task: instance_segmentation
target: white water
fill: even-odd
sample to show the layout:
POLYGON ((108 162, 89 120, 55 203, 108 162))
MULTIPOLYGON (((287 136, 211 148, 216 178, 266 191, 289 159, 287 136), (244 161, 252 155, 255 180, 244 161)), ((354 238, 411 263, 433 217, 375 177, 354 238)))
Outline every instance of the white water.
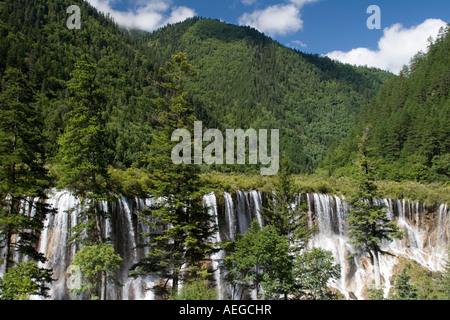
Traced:
MULTIPOLYGON (((394 257, 384 255, 380 257, 381 273, 385 287, 385 294, 388 294, 392 279, 399 256, 411 259, 434 271, 442 271, 450 236, 449 227, 449 210, 446 203, 434 209, 428 208, 416 201, 383 199, 379 201, 388 207, 388 217, 397 220, 398 224, 406 233, 403 239, 383 244, 383 249, 395 255, 394 257)), ((342 197, 319 194, 303 194, 298 198, 307 203, 310 226, 317 224, 316 231, 309 244, 312 247, 319 247, 331 251, 337 263, 341 264, 341 277, 329 284, 342 292, 345 297, 363 299, 365 290, 372 282, 372 271, 369 257, 359 255, 349 261, 346 257, 355 251, 349 243, 346 228, 346 215, 349 209, 342 197)), ((116 201, 101 204, 101 208, 112 216, 103 222, 104 235, 111 238, 117 252, 124 259, 117 276, 123 287, 108 284, 107 299, 127 300, 154 299, 154 295, 150 289, 157 279, 150 277, 139 277, 135 279, 128 277, 130 267, 148 252, 148 248, 144 249, 136 249, 137 244, 144 242, 141 232, 149 232, 149 227, 138 219, 139 212, 148 208, 152 199, 127 199, 122 197, 116 201)), ((85 297, 72 297, 67 287, 68 268, 79 247, 69 243, 70 229, 77 224, 82 207, 78 199, 66 191, 53 191, 49 196, 49 204, 58 211, 46 219, 38 248, 48 259, 44 266, 53 269, 56 281, 51 285, 51 299, 81 299, 85 297)), ((218 242, 236 239, 237 234, 247 232, 253 220, 257 220, 260 225, 264 223, 260 215, 264 197, 269 196, 258 191, 240 191, 235 194, 223 193, 223 200, 219 206, 214 193, 204 195, 204 206, 209 208, 210 213, 221 227, 215 235, 213 241, 218 242)), ((212 256, 219 299, 228 299, 230 290, 223 280, 223 274, 218 269, 219 263, 224 257, 224 252, 220 251, 212 256)), ((24 205, 24 211, 32 216, 32 209, 24 205)))
MULTIPOLYGON (((398 221, 398 225, 404 232, 404 239, 383 243, 382 249, 396 256, 380 255, 380 270, 385 286, 385 297, 389 293, 392 277, 401 256, 416 261, 430 270, 437 271, 442 271, 446 255, 446 249, 449 244, 449 211, 447 205, 443 204, 436 210, 430 210, 416 201, 382 199, 378 202, 385 205, 388 210, 387 216, 398 221)), ((368 256, 357 253, 349 243, 346 227, 346 218, 349 208, 343 197, 320 194, 308 194, 299 197, 308 204, 309 225, 317 225, 316 231, 309 243, 309 247, 318 247, 332 252, 336 262, 341 266, 341 278, 331 281, 330 285, 336 288, 348 299, 364 299, 366 290, 372 284, 373 276, 372 267, 368 256), (346 259, 349 255, 354 253, 358 254, 352 259, 346 259)), ((228 221, 238 220, 240 224, 239 230, 248 230, 252 217, 263 223, 256 215, 255 208, 262 208, 261 194, 253 191, 247 192, 239 191, 234 202, 230 201, 231 197, 225 193, 225 213, 235 212, 236 218, 227 216, 228 221), (233 207, 238 209, 233 212, 233 207)))
MULTIPOLYGON (((143 230, 147 227, 138 221, 136 215, 137 211, 145 209, 150 203, 149 199, 136 201, 136 206, 128 199, 122 197, 108 207, 106 201, 100 204, 102 210, 112 215, 111 219, 103 220, 104 235, 112 239, 116 250, 123 259, 120 269, 117 273, 117 278, 122 286, 117 286, 113 284, 107 284, 107 299, 129 300, 154 299, 152 291, 146 289, 151 288, 156 280, 150 277, 136 278, 128 277, 130 267, 139 261, 140 257, 136 248, 138 241, 142 242, 144 240, 135 230, 137 226, 143 230)), ((75 226, 82 208, 79 200, 67 191, 61 191, 50 194, 49 203, 58 213, 50 216, 45 221, 39 244, 39 252, 44 253, 48 261, 41 266, 53 269, 53 278, 58 280, 52 283, 50 292, 51 298, 56 300, 85 298, 85 296, 72 296, 67 286, 67 281, 69 277, 68 269, 79 247, 70 243, 69 238, 71 236, 70 229, 75 226)))

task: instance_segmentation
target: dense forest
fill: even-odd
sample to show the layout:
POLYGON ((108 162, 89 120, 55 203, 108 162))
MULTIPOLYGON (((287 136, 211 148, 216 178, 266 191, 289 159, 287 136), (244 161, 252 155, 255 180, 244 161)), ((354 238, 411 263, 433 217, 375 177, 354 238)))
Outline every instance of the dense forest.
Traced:
MULTIPOLYGON (((212 188, 206 181, 229 174, 240 174, 244 180, 258 172, 258 165, 214 166, 195 166, 174 163, 170 156, 176 144, 170 136, 178 127, 192 129, 196 120, 202 120, 204 128, 229 129, 280 129, 281 172, 272 179, 274 198, 262 210, 266 226, 253 224, 247 234, 238 236, 236 241, 219 244, 227 253, 222 265, 232 286, 255 290, 258 299, 335 299, 340 297, 326 286, 328 279, 340 276, 331 253, 323 250, 305 250, 313 232, 308 223, 306 208, 291 206, 299 192, 293 174, 315 174, 335 182, 335 177, 352 178, 355 187, 349 199, 354 210, 349 213, 349 230, 356 248, 371 257, 376 283, 373 294, 379 297, 381 288, 378 259, 383 252, 381 242, 401 238, 401 232, 375 200, 381 197, 376 181, 386 180, 448 183, 450 135, 448 127, 450 75, 449 65, 450 33, 446 30, 398 76, 376 69, 346 65, 326 58, 289 49, 252 28, 235 26, 211 19, 193 18, 149 33, 125 29, 84 1, 79 3, 82 14, 81 29, 67 29, 69 0, 0 1, 0 240, 1 259, 0 298, 5 299, 28 299, 30 295, 48 296, 48 284, 52 282, 52 270, 37 266, 47 260, 36 246, 46 217, 57 213, 44 201, 52 188, 68 190, 80 199, 82 209, 68 239, 79 247, 71 266, 83 273, 85 283, 71 293, 105 300, 107 283, 115 281, 114 275, 123 261, 117 253, 117 242, 107 236, 103 222, 111 217, 101 204, 114 202, 124 194, 131 197, 153 196, 159 200, 138 214, 141 222, 149 226, 143 234, 147 242, 139 244, 148 254, 129 270, 132 277, 158 276, 162 281, 153 288, 160 298, 187 299, 193 295, 179 296, 179 286, 214 298, 211 288, 205 287, 207 260, 220 249, 210 241, 216 226, 201 197, 212 188), (26 215, 24 207, 33 207, 33 214, 26 215)), ((447 271, 436 276, 444 285, 435 290, 439 298, 448 297, 448 262, 447 271)), ((400 298, 412 291, 405 274, 402 280, 407 292, 396 291, 400 298)))
MULTIPOLYGON (((253 29, 230 25, 214 20, 194 18, 162 29, 152 34, 122 30, 113 22, 85 3, 80 4, 83 14, 83 27, 79 30, 69 30, 65 25, 69 1, 2 1, 1 19, 2 49, 1 74, 9 67, 17 68, 27 76, 35 93, 35 101, 43 116, 46 154, 49 163, 56 163, 57 141, 64 127, 63 116, 69 110, 66 101, 68 80, 75 64, 82 54, 89 54, 97 65, 95 78, 105 97, 101 112, 105 128, 105 151, 108 165, 122 169, 142 166, 140 153, 144 144, 149 143, 155 124, 152 117, 156 109, 153 99, 159 94, 152 81, 157 80, 159 69, 174 54, 182 50, 199 74, 188 81, 186 88, 197 118, 203 121, 205 128, 266 129, 280 129, 280 148, 293 160, 295 172, 313 172, 325 155, 330 145, 337 142, 348 133, 351 118, 358 114, 360 107, 374 96, 381 84, 391 76, 386 72, 348 66, 314 55, 308 55, 286 48, 253 29)), ((251 170, 251 166, 226 167, 213 169, 226 171, 251 170)))
POLYGON ((368 140, 370 153, 378 179, 384 179, 401 181, 412 180, 423 182, 441 181, 448 182, 450 175, 450 129, 448 125, 450 110, 450 55, 450 34, 448 30, 442 29, 436 40, 430 40, 427 52, 419 52, 411 61, 410 65, 405 66, 399 75, 388 80, 385 85, 381 87, 375 98, 368 104, 364 105, 357 119, 353 124, 350 134, 338 145, 331 150, 321 167, 332 175, 351 175, 355 168, 354 162, 358 144, 357 136, 362 134, 366 128, 370 126, 370 134, 368 140))

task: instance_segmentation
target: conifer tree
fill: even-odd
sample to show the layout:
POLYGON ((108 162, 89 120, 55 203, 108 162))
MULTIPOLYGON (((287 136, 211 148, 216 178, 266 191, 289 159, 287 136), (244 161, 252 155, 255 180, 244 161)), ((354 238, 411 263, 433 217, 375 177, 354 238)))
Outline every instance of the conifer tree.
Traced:
POLYGON ((381 242, 384 240, 391 241, 396 238, 401 238, 402 234, 395 222, 390 220, 387 215, 386 207, 378 202, 377 186, 374 182, 372 164, 368 158, 367 138, 370 131, 370 127, 368 127, 363 135, 359 140, 359 151, 358 162, 360 169, 360 178, 358 191, 351 197, 349 201, 351 209, 348 215, 348 229, 351 239, 350 243, 363 252, 369 254, 371 258, 374 270, 375 282, 375 289, 379 289, 381 285, 381 279, 379 261, 379 254, 383 252, 381 248, 381 242))
POLYGON ((147 245, 150 249, 146 257, 133 267, 132 276, 151 274, 159 276, 167 282, 171 279, 173 293, 177 293, 179 282, 190 276, 194 277, 206 255, 212 253, 211 237, 213 230, 212 218, 208 213, 208 208, 203 208, 202 197, 204 193, 200 180, 200 169, 197 165, 176 164, 172 161, 171 154, 176 144, 170 137, 175 129, 193 129, 195 118, 192 105, 187 101, 187 93, 184 89, 185 78, 196 73, 193 68, 188 62, 184 53, 178 53, 172 57, 172 61, 168 62, 166 68, 161 70, 163 77, 162 82, 155 83, 162 90, 162 96, 155 101, 158 108, 157 120, 159 124, 149 148, 148 154, 143 161, 147 164, 153 186, 148 190, 155 200, 149 211, 143 212, 142 220, 150 225, 152 232, 143 234, 151 239, 147 245))
POLYGON ((296 244, 296 250, 304 248, 308 239, 312 234, 313 230, 308 225, 308 219, 306 212, 305 204, 300 204, 298 193, 295 192, 293 183, 292 172, 292 164, 285 155, 282 160, 281 167, 274 184, 273 197, 268 199, 268 204, 262 208, 262 215, 265 225, 272 225, 277 231, 279 235, 284 236, 293 244, 296 244))
POLYGON ((413 285, 410 282, 411 277, 409 276, 407 268, 404 268, 400 274, 395 277, 394 285, 395 293, 391 297, 392 299, 397 300, 418 300, 418 289, 413 285))
POLYGON ((72 191, 83 200, 83 205, 87 205, 87 209, 83 212, 85 220, 74 228, 76 238, 84 244, 102 243, 101 219, 103 214, 99 209, 98 201, 107 198, 106 181, 107 176, 106 163, 104 157, 105 148, 104 133, 104 125, 101 118, 101 106, 103 94, 99 88, 96 79, 96 65, 88 55, 84 55, 76 62, 72 77, 68 84, 69 96, 68 103, 70 110, 64 115, 64 131, 58 140, 59 146, 58 152, 60 179, 59 187, 63 187, 72 191), (88 237, 84 237, 84 231, 88 231, 88 237))
POLYGON ((23 254, 34 260, 44 262, 45 258, 41 253, 37 252, 36 247, 45 217, 50 213, 50 209, 45 203, 45 189, 48 184, 47 172, 44 167, 44 152, 43 147, 42 124, 34 102, 34 94, 30 83, 26 76, 19 70, 15 68, 8 68, 5 72, 0 84, 0 247, 4 248, 4 273, 17 262, 13 260, 13 250, 23 254), (30 214, 34 210, 34 215, 30 214))
MULTIPOLYGON (((105 152, 105 145, 104 126, 101 116, 101 108, 104 96, 97 83, 96 76, 97 65, 89 55, 84 55, 76 62, 72 77, 68 84, 69 96, 68 102, 70 109, 64 117, 65 129, 58 141, 59 145, 59 156, 60 187, 64 187, 74 192, 82 200, 83 210, 80 214, 80 222, 72 228, 72 239, 81 244, 87 245, 94 250, 100 250, 107 240, 102 229, 102 222, 106 215, 101 209, 100 200, 108 200, 106 160, 104 156, 105 152)), ((106 284, 107 280, 106 273, 102 272, 100 282, 101 288, 100 299, 104 300, 106 296, 106 284)), ((87 257, 96 268, 101 269, 105 267, 102 262, 91 255, 87 257)), ((118 255, 111 253, 111 259, 120 259, 118 255)))

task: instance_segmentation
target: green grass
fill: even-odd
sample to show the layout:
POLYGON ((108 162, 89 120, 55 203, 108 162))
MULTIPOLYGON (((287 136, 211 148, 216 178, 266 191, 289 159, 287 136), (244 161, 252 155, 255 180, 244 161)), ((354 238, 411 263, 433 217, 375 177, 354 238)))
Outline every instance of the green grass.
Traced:
MULTIPOLYGON (((421 202, 427 205, 437 205, 450 201, 450 186, 442 183, 435 183, 425 184, 411 181, 399 182, 384 180, 376 182, 382 198, 403 199, 407 199, 421 202)), ((202 174, 202 180, 208 184, 208 188, 212 191, 224 191, 232 193, 241 190, 258 190, 264 192, 269 192, 273 190, 275 176, 266 177, 258 175, 245 175, 214 173, 202 174)), ((294 185, 298 193, 319 193, 336 195, 348 197, 356 191, 357 183, 352 179, 343 177, 339 178, 327 177, 323 177, 315 175, 294 175, 294 185)))
MULTIPOLYGON (((376 181, 382 198, 403 199, 418 201, 428 206, 439 205, 443 203, 450 202, 450 184, 438 183, 433 183, 427 184, 410 181, 398 182, 386 180, 376 181)), ((274 183, 277 176, 267 176, 243 174, 228 174, 213 172, 201 174, 201 179, 206 185, 205 192, 225 192, 234 193, 239 190, 245 191, 254 190, 265 192, 271 192, 274 188, 274 183)), ((357 185, 356 181, 352 179, 344 177, 338 178, 303 174, 305 175, 294 175, 294 187, 298 193, 321 193, 348 197, 356 191, 357 185)), ((151 177, 138 169, 129 169, 125 171, 117 169, 110 169, 110 185, 116 193, 120 193, 126 196, 144 196, 152 181, 151 177)))

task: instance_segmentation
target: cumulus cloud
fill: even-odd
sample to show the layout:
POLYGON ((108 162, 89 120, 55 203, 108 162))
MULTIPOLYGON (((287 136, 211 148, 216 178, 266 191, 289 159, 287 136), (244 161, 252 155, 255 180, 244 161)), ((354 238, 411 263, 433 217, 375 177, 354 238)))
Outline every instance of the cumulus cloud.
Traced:
POLYGON ((129 28, 135 28, 149 31, 153 31, 167 24, 179 22, 196 15, 195 10, 184 6, 172 7, 172 0, 139 0, 135 2, 136 8, 133 10, 123 11, 119 11, 112 8, 112 4, 115 0, 88 0, 88 2, 100 11, 110 14, 118 24, 122 25, 129 28))
POLYGON ((270 6, 263 10, 257 10, 252 13, 244 13, 239 19, 239 24, 254 27, 254 28, 271 36, 280 35, 285 35, 292 32, 296 32, 303 27, 303 22, 300 17, 300 11, 295 5, 275 5, 274 6, 270 6))
MULTIPOLYGON (((301 18, 301 9, 305 4, 319 1, 321 0, 289 0, 289 3, 283 4, 273 5, 261 10, 256 10, 251 13, 244 13, 239 19, 239 24, 254 27, 254 28, 271 36, 281 35, 282 36, 299 31, 303 28, 303 21, 301 18)), ((255 2, 252 0, 242 0, 244 4, 249 4, 255 2)))
POLYGON ((413 56, 420 51, 426 52, 428 44, 428 40, 430 36, 434 38, 436 37, 441 27, 445 27, 446 23, 439 19, 428 19, 419 25, 409 28, 405 28, 400 24, 396 24, 383 30, 383 35, 379 41, 377 50, 371 50, 367 48, 357 48, 347 52, 337 51, 330 52, 326 56, 339 61, 355 65, 365 65, 390 71, 398 75, 404 65, 408 64, 413 56))

